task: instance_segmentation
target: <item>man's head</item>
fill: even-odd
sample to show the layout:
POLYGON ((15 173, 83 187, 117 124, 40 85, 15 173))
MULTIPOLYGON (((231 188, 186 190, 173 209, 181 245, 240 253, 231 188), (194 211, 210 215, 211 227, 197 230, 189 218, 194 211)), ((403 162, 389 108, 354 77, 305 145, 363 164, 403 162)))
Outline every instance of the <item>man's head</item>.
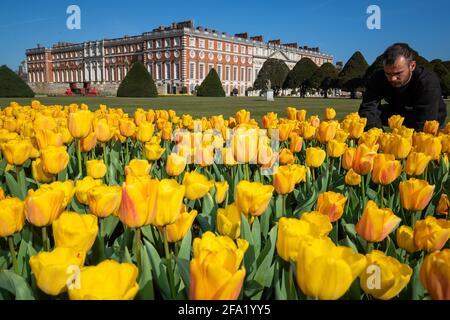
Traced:
POLYGON ((408 84, 416 67, 415 55, 413 50, 409 46, 408 44, 401 43, 397 43, 387 48, 383 55, 383 61, 384 71, 387 79, 391 85, 395 88, 399 88, 404 86, 408 84))

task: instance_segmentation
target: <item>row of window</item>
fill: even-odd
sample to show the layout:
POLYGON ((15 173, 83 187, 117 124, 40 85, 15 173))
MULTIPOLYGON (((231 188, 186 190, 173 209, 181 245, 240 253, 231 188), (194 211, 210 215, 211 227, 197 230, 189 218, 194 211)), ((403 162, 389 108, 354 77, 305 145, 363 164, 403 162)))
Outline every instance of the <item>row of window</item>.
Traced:
POLYGON ((236 66, 232 66, 226 65, 224 69, 222 65, 218 63, 215 67, 214 64, 209 64, 207 72, 205 75, 205 64, 201 63, 199 64, 192 62, 189 65, 189 78, 193 80, 194 79, 198 79, 203 80, 210 71, 214 67, 219 76, 220 80, 231 81, 245 81, 252 82, 252 68, 247 68, 247 73, 244 67, 239 68, 236 66))
POLYGON ((112 47, 105 48, 105 54, 109 54, 124 53, 139 51, 141 50, 141 45, 139 44, 132 44, 130 45, 124 45, 112 47))
MULTIPOLYGON (((230 52, 231 52, 231 43, 211 40, 202 39, 200 38, 190 37, 189 40, 189 46, 194 47, 202 48, 206 48, 206 44, 208 49, 213 50, 223 51, 224 49, 223 43, 224 45, 225 43, 225 51, 230 52)), ((233 52, 237 53, 246 54, 252 54, 252 47, 248 47, 244 45, 233 44, 233 52), (240 46, 240 51, 239 49, 240 46)))
POLYGON ((170 38, 151 40, 147 41, 147 47, 148 49, 159 48, 167 48, 180 46, 181 41, 179 37, 173 37, 175 38, 170 38))
POLYGON ((32 55, 28 56, 28 61, 33 61, 44 60, 44 54, 39 54, 41 55, 32 55))

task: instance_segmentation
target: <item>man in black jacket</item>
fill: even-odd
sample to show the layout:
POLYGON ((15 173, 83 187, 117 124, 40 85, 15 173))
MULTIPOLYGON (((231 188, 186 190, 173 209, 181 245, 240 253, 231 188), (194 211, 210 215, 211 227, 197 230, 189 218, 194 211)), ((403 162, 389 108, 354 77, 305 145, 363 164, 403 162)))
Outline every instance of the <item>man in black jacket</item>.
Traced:
POLYGON ((425 121, 430 120, 437 120, 441 128, 445 126, 445 121, 447 114, 446 106, 443 98, 439 79, 435 73, 421 67, 417 67, 414 55, 414 51, 406 44, 397 43, 388 48, 383 55, 383 69, 375 73, 369 81, 359 111, 359 116, 367 118, 366 130, 375 127, 381 128, 388 125, 388 117, 398 114, 405 118, 403 125, 410 128, 414 128, 417 131, 422 131, 425 121), (386 105, 381 103, 383 99, 388 103, 386 105))

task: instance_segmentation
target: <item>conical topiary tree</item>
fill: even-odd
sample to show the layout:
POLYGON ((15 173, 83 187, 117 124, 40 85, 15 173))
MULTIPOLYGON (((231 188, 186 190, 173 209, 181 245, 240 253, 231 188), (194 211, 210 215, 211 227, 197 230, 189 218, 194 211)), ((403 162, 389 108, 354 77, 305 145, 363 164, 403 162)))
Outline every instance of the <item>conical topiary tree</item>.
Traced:
POLYGON ((117 97, 157 97, 158 95, 156 87, 154 82, 151 76, 148 72, 143 64, 139 62, 135 62, 125 77, 122 81, 118 89, 117 93, 117 97))
POLYGON ((314 88, 323 90, 325 98, 328 98, 328 90, 332 88, 336 85, 336 81, 338 76, 338 72, 334 65, 329 62, 325 63, 315 71, 309 79, 310 85, 314 88))
POLYGON ((0 67, 0 97, 34 97, 34 93, 27 83, 22 79, 14 72, 5 65, 0 67))
POLYGON ((366 60, 360 51, 356 51, 347 62, 340 73, 338 79, 338 81, 342 88, 352 93, 351 94, 352 99, 356 97, 356 91, 364 86, 364 80, 363 78, 369 66, 366 60))
POLYGON ((319 67, 310 59, 305 57, 298 61, 292 70, 290 70, 284 82, 283 87, 284 89, 288 88, 293 89, 299 89, 302 97, 304 97, 309 86, 309 82, 308 80, 316 71, 319 67))
POLYGON ((280 91, 282 88, 290 69, 283 60, 272 58, 268 58, 264 63, 258 74, 253 87, 257 90, 265 90, 269 79, 271 84, 271 89, 274 90, 274 95, 278 96, 280 91))
POLYGON ((214 68, 212 68, 197 90, 197 96, 208 97, 223 97, 225 96, 225 92, 222 86, 222 84, 218 75, 214 68))

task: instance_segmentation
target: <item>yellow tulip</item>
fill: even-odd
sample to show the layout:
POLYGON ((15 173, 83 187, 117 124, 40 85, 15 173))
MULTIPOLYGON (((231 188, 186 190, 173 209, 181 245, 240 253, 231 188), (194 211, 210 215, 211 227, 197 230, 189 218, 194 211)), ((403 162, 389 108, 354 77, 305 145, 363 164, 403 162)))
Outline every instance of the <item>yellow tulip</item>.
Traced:
POLYGON ((336 116, 336 112, 334 108, 328 107, 329 108, 325 108, 324 115, 325 113, 325 120, 333 120, 336 116))
POLYGON ((400 182, 399 188, 400 192, 400 197, 401 203, 403 208, 407 210, 416 211, 423 210, 428 204, 432 198, 435 186, 433 185, 429 185, 427 181, 413 178, 408 180, 400 182))
POLYGON ((288 119, 292 120, 296 120, 297 110, 296 108, 292 107, 287 107, 286 110, 288 119))
POLYGON ((425 250, 429 252, 433 252, 442 249, 446 243, 450 236, 450 221, 443 219, 437 219, 432 216, 427 216, 425 219, 417 221, 414 227, 414 243, 416 247, 420 250, 425 250))
POLYGON ((280 164, 285 165, 291 164, 294 163, 295 159, 293 154, 289 149, 285 148, 284 148, 280 150, 279 157, 280 164))
POLYGON ((355 227, 356 232, 363 238, 368 241, 373 242, 379 242, 385 239, 393 230, 400 223, 401 219, 393 213, 391 209, 387 208, 383 209, 379 208, 375 202, 371 200, 369 200, 365 208, 362 216, 358 222, 355 227))
POLYGON ((90 176, 95 179, 100 179, 104 177, 106 173, 107 169, 107 168, 103 160, 87 160, 86 165, 87 175, 90 176))
POLYGON ((416 176, 420 176, 425 170, 432 158, 424 153, 416 152, 411 152, 408 157, 406 161, 405 168, 405 172, 409 175, 416 176))
POLYGON ((87 137, 90 132, 91 134, 93 120, 94 118, 94 114, 87 110, 82 110, 78 111, 69 113, 68 124, 68 128, 71 134, 75 139, 79 139, 87 137))
POLYGON ((434 252, 425 257, 420 270, 420 280, 433 300, 450 300, 450 275, 449 271, 450 259, 450 249, 445 249, 443 250, 434 252))
POLYGON ((6 199, 5 198, 5 194, 3 189, 0 185, 0 200, 6 199))
POLYGON ((87 191, 87 199, 90 211, 92 213, 98 217, 104 218, 116 213, 119 209, 122 196, 121 187, 119 186, 110 186, 102 185, 100 186, 95 186, 91 188, 87 191))
POLYGON ((154 219, 150 222, 154 225, 159 227, 163 227, 167 225, 173 224, 179 217, 183 202, 183 198, 185 193, 185 186, 178 184, 175 180, 171 179, 164 179, 159 181, 156 198, 156 202, 153 210, 155 210, 154 219))
POLYGON ((32 173, 33 179, 41 183, 47 183, 53 180, 54 175, 46 172, 44 169, 42 160, 39 158, 33 161, 32 162, 32 173))
POLYGON ((43 129, 45 130, 40 130, 36 131, 35 138, 39 149, 44 149, 48 147, 49 146, 61 146, 64 144, 64 140, 63 135, 62 133, 51 131, 53 130, 43 129))
POLYGON ((30 158, 33 148, 32 144, 29 140, 25 139, 18 140, 14 139, 15 140, 9 140, 8 142, 1 144, 1 148, 3 155, 6 160, 7 164, 13 165, 20 166, 24 164, 24 162, 30 158))
POLYGON ((227 236, 233 239, 236 239, 240 237, 240 228, 241 214, 237 206, 233 203, 227 206, 223 209, 224 208, 218 208, 217 213, 217 219, 216 223, 218 232, 222 235, 227 236))
POLYGON ((301 151, 303 143, 303 139, 298 133, 294 132, 293 132, 290 137, 290 151, 293 153, 297 153, 301 151))
POLYGON ((240 211, 246 215, 259 216, 263 214, 267 207, 272 197, 274 187, 257 182, 253 182, 242 180, 237 184, 236 191, 236 200, 235 202, 240 211))
POLYGON ((112 134, 111 129, 106 119, 102 119, 98 121, 97 120, 94 126, 95 128, 95 133, 98 141, 103 143, 107 142, 112 138, 112 134))
POLYGON ((434 120, 428 120, 424 122, 423 132, 426 133, 436 136, 438 134, 439 128, 440 125, 438 121, 434 120))
POLYGON ((136 281, 138 276, 138 269, 134 264, 128 263, 120 263, 113 260, 105 260, 95 266, 91 266, 82 268, 79 275, 79 285, 75 284, 69 288, 68 292, 70 300, 133 300, 139 290, 139 286, 136 281))
POLYGON ((166 171, 169 176, 177 176, 181 174, 185 169, 186 165, 186 158, 175 153, 171 153, 167 158, 166 164, 165 169, 166 167, 166 171))
POLYGON ((63 209, 67 207, 68 205, 72 200, 75 193, 75 188, 74 184, 72 180, 67 180, 63 182, 59 181, 58 181, 48 184, 42 184, 40 188, 45 189, 60 190, 64 192, 64 194, 63 209))
POLYGON ((194 200, 199 199, 206 195, 213 186, 215 182, 209 181, 207 177, 195 171, 191 172, 186 172, 183 179, 183 184, 185 187, 186 192, 185 197, 190 200, 194 200))
POLYGON ((238 111, 235 116, 237 124, 244 124, 249 122, 250 120, 250 112, 244 109, 242 109, 238 111))
POLYGON ((359 276, 366 266, 366 259, 363 255, 353 252, 351 248, 339 246, 337 246, 328 238, 313 238, 309 240, 299 242, 299 246, 296 260, 297 262, 297 282, 303 293, 311 297, 326 300, 336 300, 343 296, 350 287, 354 280, 359 276))
POLYGON ((431 157, 432 160, 439 160, 440 156, 442 150, 441 137, 436 137, 428 134, 420 133, 422 134, 417 134, 413 137, 415 149, 416 152, 421 152, 426 154, 431 157))
POLYGON ((216 190, 215 199, 217 204, 221 204, 225 199, 228 193, 229 187, 229 185, 227 181, 221 181, 219 182, 215 182, 215 186, 216 190))
POLYGON ((143 181, 137 180, 132 183, 125 182, 122 187, 122 199, 119 214, 119 218, 123 223, 132 228, 135 228, 150 224, 150 223, 154 218, 155 213, 153 208, 157 195, 157 190, 159 181, 152 179, 143 181))
POLYGON ((80 144, 82 153, 83 152, 88 152, 92 150, 96 145, 97 141, 97 138, 95 132, 91 132, 85 137, 80 139, 80 144))
POLYGON ((41 151, 41 157, 43 165, 43 169, 47 172, 55 175, 62 171, 67 167, 69 160, 69 155, 66 150, 66 146, 57 147, 53 146, 49 146, 41 151))
POLYGON ((321 166, 324 161, 326 157, 326 152, 320 148, 316 147, 310 147, 306 149, 306 166, 310 167, 311 168, 317 168, 321 166))
POLYGON ((160 159, 163 154, 165 150, 165 148, 163 148, 158 144, 154 144, 146 143, 144 149, 144 153, 146 158, 150 161, 154 161, 160 159))
POLYGON ((306 115, 307 111, 303 109, 297 109, 296 117, 298 121, 305 121, 306 117, 306 115))
POLYGON ((355 170, 351 169, 346 173, 345 178, 345 183, 348 185, 353 186, 357 186, 361 184, 361 176, 355 172, 353 171, 355 170))
POLYGON ((326 143, 334 138, 336 134, 338 123, 337 121, 324 121, 322 122, 321 122, 317 129, 316 134, 316 139, 321 143, 326 143))
POLYGON ((87 196, 87 192, 91 187, 102 185, 102 181, 101 180, 97 180, 91 177, 91 176, 87 176, 82 179, 83 180, 78 180, 76 181, 75 192, 76 197, 79 203, 87 205, 88 203, 87 196))
POLYGON ((356 148, 354 156, 353 163, 352 167, 355 172, 361 175, 366 175, 372 171, 373 165, 374 160, 377 153, 378 146, 376 145, 370 148, 363 143, 356 148))
POLYGON ((18 198, 7 198, 0 200, 0 237, 7 237, 21 231, 24 225, 25 220, 24 209, 24 203, 18 198))
POLYGON ((399 129, 402 126, 404 119, 405 118, 399 115, 392 115, 388 120, 388 124, 391 129, 395 129, 395 128, 399 129))
POLYGON ((88 252, 94 243, 98 233, 98 220, 96 216, 91 214, 81 214, 74 212, 68 212, 66 211, 61 214, 58 219, 55 220, 52 225, 53 235, 56 247, 68 247, 81 252, 88 252))
POLYGON ((36 280, 37 286, 44 292, 49 295, 56 296, 66 291, 67 289, 67 284, 70 283, 72 273, 75 273, 74 277, 76 277, 77 272, 84 263, 85 253, 83 252, 79 252, 71 248, 61 247, 56 247, 52 252, 41 252, 31 257, 29 261, 30 266, 36 280))
POLYGON ((189 212, 186 211, 186 207, 184 204, 180 213, 178 217, 175 222, 166 226, 166 234, 168 242, 174 243, 179 241, 183 239, 186 234, 191 227, 197 215, 197 211, 193 210, 189 212))
POLYGON ((146 142, 150 141, 150 140, 153 135, 154 131, 154 127, 152 123, 145 121, 141 123, 138 126, 136 133, 136 139, 141 142, 146 142))
POLYGON ((352 147, 348 147, 350 148, 347 148, 343 155, 342 162, 342 166, 345 170, 349 170, 352 169, 355 155, 356 149, 352 147))
POLYGON ((278 167, 278 168, 273 176, 273 186, 275 187, 275 191, 279 194, 287 194, 293 191, 295 187, 295 185, 303 181, 305 181, 306 177, 306 168, 302 165, 293 164, 291 165, 285 165, 278 167))
POLYGON ((347 199, 345 196, 339 193, 328 191, 318 195, 316 210, 329 217, 331 222, 334 222, 338 220, 342 217, 347 199))
POLYGON ((128 119, 120 119, 119 122, 119 128, 121 135, 125 136, 126 137, 130 137, 134 135, 136 131, 136 126, 134 122, 132 120, 128 119))
POLYGON ((288 138, 290 134, 292 129, 292 125, 289 123, 282 123, 278 125, 279 141, 286 141, 288 138))
POLYGON ((235 160, 239 163, 257 163, 258 147, 258 131, 255 129, 251 129, 243 127, 236 128, 232 137, 232 143, 233 153, 235 160))
POLYGON ((28 191, 28 194, 25 200, 25 212, 27 220, 32 224, 36 226, 41 227, 51 224, 54 220, 58 218, 63 209, 63 205, 65 196, 64 192, 61 190, 57 190, 40 188, 35 191, 31 190, 28 191))
POLYGON ((281 217, 278 222, 278 233, 276 245, 277 253, 282 259, 288 262, 291 260, 296 260, 299 246, 299 242, 307 240, 311 238, 322 238, 327 236, 332 229, 332 226, 328 217, 318 212, 315 211, 307 213, 303 213, 301 219, 281 217))
POLYGON ((382 251, 374 250, 366 255, 367 261, 367 265, 365 269, 361 274, 360 279, 360 285, 364 292, 378 299, 385 300, 390 300, 399 294, 408 284, 411 278, 413 271, 407 264, 400 263, 397 259, 385 255, 382 251), (374 267, 376 267, 378 271, 378 273, 374 273, 374 267))
POLYGON ((192 300, 233 300, 237 299, 242 287, 246 272, 243 266, 240 269, 244 254, 248 247, 248 242, 245 240, 238 239, 236 245, 231 238, 222 236, 216 236, 212 233, 208 231, 202 235, 202 238, 195 238, 193 244, 193 258, 190 264, 190 285, 189 298, 192 300))
POLYGON ((413 229, 409 226, 405 225, 402 225, 397 229, 396 234, 396 239, 398 247, 399 247, 405 250, 410 253, 414 253, 415 252, 419 249, 415 246, 413 237, 414 233, 413 229))
POLYGON ((147 176, 149 173, 151 168, 151 164, 146 160, 138 159, 134 159, 129 162, 129 163, 125 168, 125 174, 127 175, 131 174, 135 176, 147 176))
POLYGON ((448 213, 450 209, 450 202, 447 195, 448 194, 442 193, 439 200, 438 204, 436 208, 436 213, 439 214, 444 215, 448 215, 448 213))
POLYGON ((394 155, 388 154, 377 154, 374 159, 373 166, 372 177, 372 181, 377 184, 387 185, 390 184, 399 177, 402 171, 402 166, 400 162, 395 159, 394 155))
POLYGON ((311 140, 315 137, 316 133, 316 127, 313 126, 309 123, 305 121, 301 122, 300 122, 299 126, 300 134, 305 140, 311 140))
POLYGON ((337 141, 338 140, 332 139, 327 144, 327 155, 330 157, 334 158, 338 158, 342 156, 348 147, 346 143, 337 141))

